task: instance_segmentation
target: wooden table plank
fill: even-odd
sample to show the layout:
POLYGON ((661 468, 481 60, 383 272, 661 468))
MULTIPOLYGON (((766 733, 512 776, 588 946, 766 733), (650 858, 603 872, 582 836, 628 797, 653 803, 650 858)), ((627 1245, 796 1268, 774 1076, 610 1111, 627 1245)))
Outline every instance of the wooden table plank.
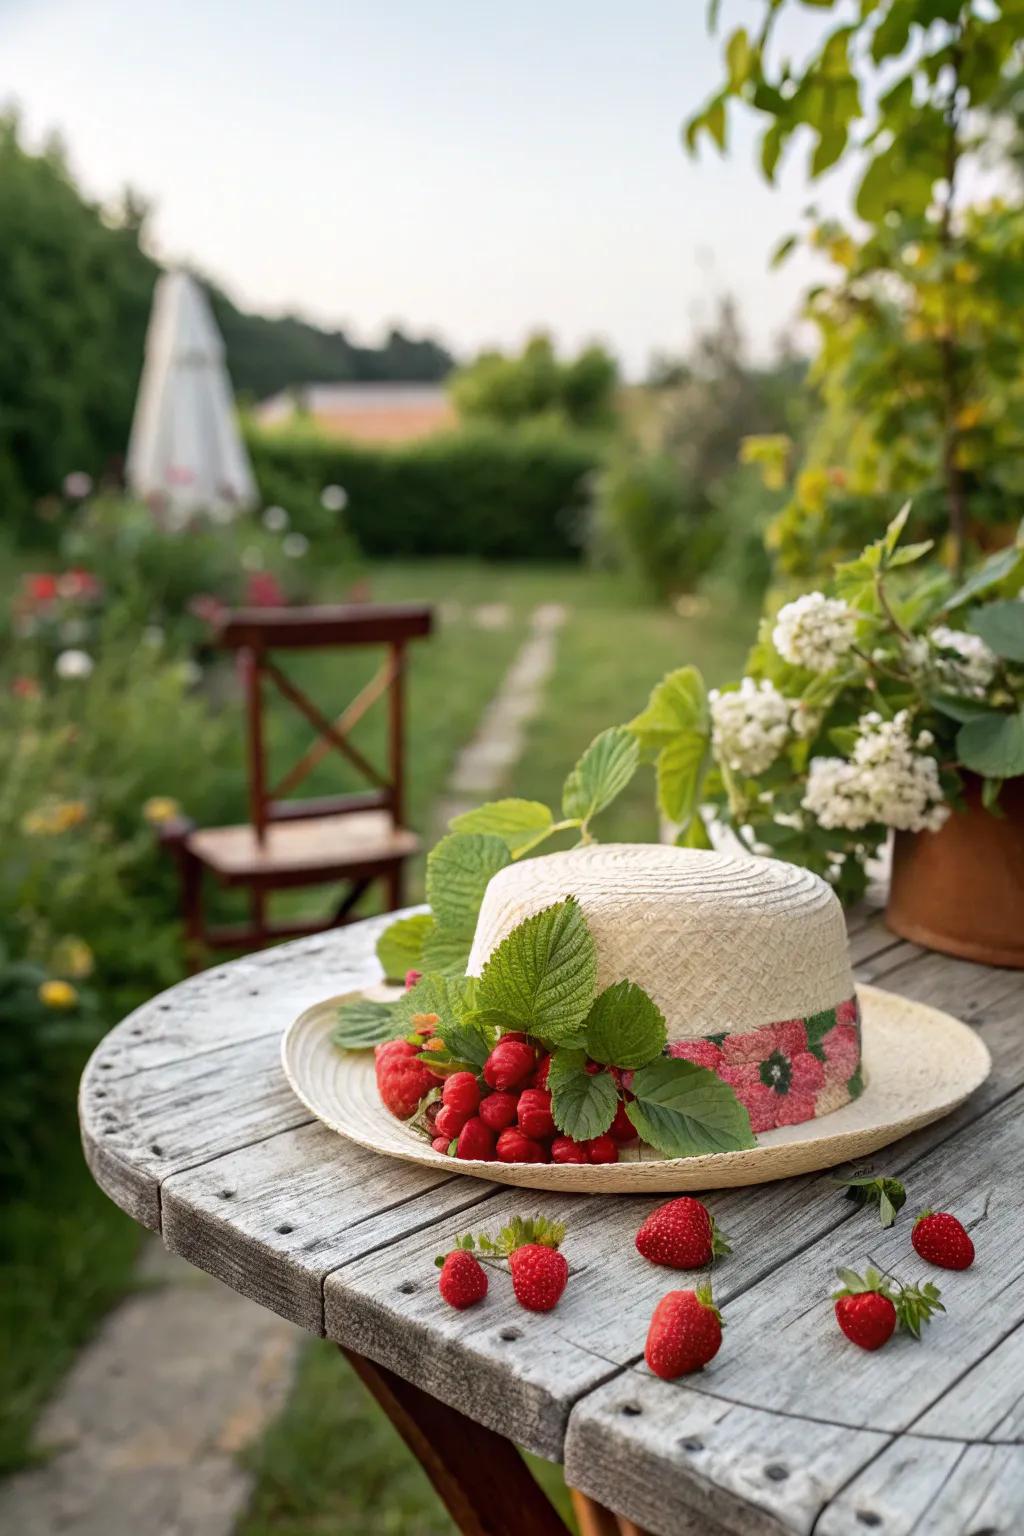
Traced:
POLYGON ((822 1514, 815 1536, 862 1536, 871 1531, 888 1536, 1016 1536, 1024 1521, 1024 1446, 963 1445, 955 1441, 931 1440, 909 1435, 894 1441, 845 1488, 822 1514))

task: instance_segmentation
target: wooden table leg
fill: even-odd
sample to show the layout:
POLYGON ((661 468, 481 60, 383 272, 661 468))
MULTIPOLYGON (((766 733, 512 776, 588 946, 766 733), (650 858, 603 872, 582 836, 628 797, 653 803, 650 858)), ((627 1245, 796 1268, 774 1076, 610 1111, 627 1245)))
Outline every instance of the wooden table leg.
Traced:
POLYGON ((616 1515, 579 1490, 571 1488, 569 1490, 579 1530, 581 1536, 645 1536, 644 1532, 626 1517, 616 1515))
POLYGON ((342 1346, 342 1353, 416 1456, 463 1536, 570 1536, 566 1526, 533 1477, 513 1444, 501 1435, 482 1426, 387 1369, 342 1346))

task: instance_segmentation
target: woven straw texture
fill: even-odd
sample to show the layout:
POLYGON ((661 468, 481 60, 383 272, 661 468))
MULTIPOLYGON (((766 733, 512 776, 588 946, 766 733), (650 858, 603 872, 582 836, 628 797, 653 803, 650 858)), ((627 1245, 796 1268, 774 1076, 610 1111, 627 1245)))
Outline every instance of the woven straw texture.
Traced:
POLYGON ((573 894, 579 900, 596 943, 599 989, 626 978, 644 988, 665 1014, 670 1041, 726 1031, 739 1031, 814 1014, 854 995, 843 912, 831 888, 811 872, 780 861, 653 845, 602 845, 526 860, 503 869, 491 881, 483 898, 468 970, 477 976, 495 947, 521 920, 573 894))
POLYGON ((821 1118, 763 1133, 754 1149, 690 1159, 661 1159, 654 1152, 625 1149, 630 1160, 592 1167, 461 1161, 438 1153, 383 1107, 376 1090, 372 1052, 345 1053, 330 1043, 339 1005, 360 993, 328 1000, 306 1011, 287 1029, 281 1046, 284 1071, 299 1099, 328 1127, 373 1150, 445 1172, 526 1187, 592 1193, 648 1192, 710 1189, 764 1182, 826 1168, 870 1153, 954 1109, 985 1079, 991 1066, 988 1051, 969 1027, 936 1009, 866 986, 857 989, 863 1014, 863 1063, 867 1087, 858 1099, 821 1118))

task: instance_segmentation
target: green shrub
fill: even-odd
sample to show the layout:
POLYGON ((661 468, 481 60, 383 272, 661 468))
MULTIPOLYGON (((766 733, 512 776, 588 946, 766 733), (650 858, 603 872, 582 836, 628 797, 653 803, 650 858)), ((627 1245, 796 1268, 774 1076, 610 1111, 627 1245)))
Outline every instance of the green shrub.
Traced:
POLYGON ((660 597, 693 588, 708 569, 722 547, 724 532, 702 488, 686 482, 677 463, 669 454, 624 454, 611 464, 598 481, 591 549, 599 563, 609 562, 625 569, 645 589, 660 597))
POLYGON ((512 429, 481 425, 402 446, 380 447, 329 439, 301 432, 250 435, 250 448, 260 486, 300 519, 327 484, 340 486, 347 495, 343 521, 364 553, 371 556, 434 556, 473 555, 494 559, 561 559, 575 556, 580 545, 588 479, 601 460, 600 440, 537 423, 512 429))

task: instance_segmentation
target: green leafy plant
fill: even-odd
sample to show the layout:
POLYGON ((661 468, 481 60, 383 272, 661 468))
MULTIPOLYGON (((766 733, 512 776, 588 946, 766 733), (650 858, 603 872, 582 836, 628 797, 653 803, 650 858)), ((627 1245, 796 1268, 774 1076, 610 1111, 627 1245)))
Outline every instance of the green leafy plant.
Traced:
POLYGON ((732 829, 752 851, 775 854, 827 876, 844 898, 859 896, 865 885, 864 866, 893 828, 935 830, 962 801, 965 773, 981 776, 983 803, 997 814, 1001 782, 1024 775, 1024 574, 1024 524, 1016 545, 985 558, 958 586, 944 566, 927 560, 930 542, 901 543, 910 510, 906 506, 880 538, 837 568, 826 591, 805 595, 764 622, 741 681, 709 696, 696 669, 681 667, 656 686, 645 709, 629 723, 644 758, 656 766, 658 805, 685 846, 710 846, 704 813, 732 829))

